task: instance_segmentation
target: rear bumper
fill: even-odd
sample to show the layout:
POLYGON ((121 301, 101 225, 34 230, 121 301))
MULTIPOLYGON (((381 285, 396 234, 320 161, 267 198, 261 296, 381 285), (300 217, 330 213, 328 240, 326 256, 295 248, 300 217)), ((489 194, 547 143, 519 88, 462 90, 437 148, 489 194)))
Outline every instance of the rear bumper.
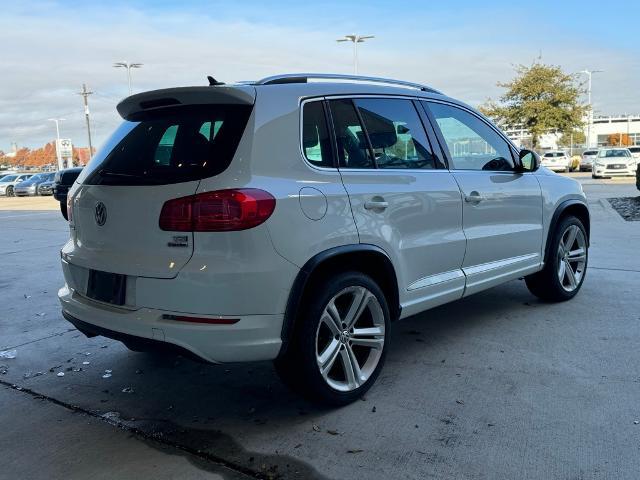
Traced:
POLYGON ((558 172, 559 171, 565 172, 564 171, 569 168, 569 165, 565 164, 543 164, 545 163, 541 164, 550 170, 558 172))
MULTIPOLYGON (((270 360, 276 358, 281 348, 281 335, 283 315, 257 315, 235 316, 240 321, 231 325, 216 325, 185 322, 167 319, 165 315, 185 315, 185 312, 175 312, 144 308, 132 310, 99 303, 82 296, 66 285, 58 291, 64 317, 84 333, 90 336, 100 335, 135 345, 147 346, 153 349, 174 349, 186 351, 195 356, 208 362, 219 363, 270 360)), ((212 318, 231 318, 212 315, 208 316, 212 318)))

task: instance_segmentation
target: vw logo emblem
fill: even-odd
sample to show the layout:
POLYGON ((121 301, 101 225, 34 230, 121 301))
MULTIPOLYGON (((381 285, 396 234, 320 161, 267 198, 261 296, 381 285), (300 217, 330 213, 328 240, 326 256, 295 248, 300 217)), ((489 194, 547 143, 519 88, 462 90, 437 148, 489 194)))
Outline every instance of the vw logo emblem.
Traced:
POLYGON ((106 207, 103 202, 98 202, 95 207, 95 219, 98 226, 102 226, 106 223, 107 217, 107 212, 106 207))

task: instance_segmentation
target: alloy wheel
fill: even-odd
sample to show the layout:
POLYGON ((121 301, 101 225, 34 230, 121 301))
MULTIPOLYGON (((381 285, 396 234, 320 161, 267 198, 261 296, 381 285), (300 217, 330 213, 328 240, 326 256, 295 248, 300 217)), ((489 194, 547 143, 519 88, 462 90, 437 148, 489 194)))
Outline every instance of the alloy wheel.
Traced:
POLYGON ((366 288, 361 286, 346 287, 330 299, 322 313, 316 333, 316 361, 321 375, 329 386, 338 391, 345 392, 353 391, 363 385, 373 374, 382 356, 385 338, 385 322, 383 310, 376 296, 366 288))
POLYGON ((582 230, 576 225, 569 225, 561 236, 558 251, 558 268, 557 275, 563 289, 568 292, 572 292, 578 288, 582 280, 585 271, 587 259, 587 245, 585 236, 582 230))

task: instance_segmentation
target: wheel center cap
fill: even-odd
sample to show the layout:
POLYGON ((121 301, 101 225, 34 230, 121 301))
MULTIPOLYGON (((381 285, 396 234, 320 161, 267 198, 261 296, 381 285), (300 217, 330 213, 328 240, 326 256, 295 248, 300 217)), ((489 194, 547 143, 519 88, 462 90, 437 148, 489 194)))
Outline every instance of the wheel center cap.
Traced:
POLYGON ((344 344, 345 344, 349 341, 350 337, 350 335, 349 331, 345 330, 340 333, 340 342, 344 344))

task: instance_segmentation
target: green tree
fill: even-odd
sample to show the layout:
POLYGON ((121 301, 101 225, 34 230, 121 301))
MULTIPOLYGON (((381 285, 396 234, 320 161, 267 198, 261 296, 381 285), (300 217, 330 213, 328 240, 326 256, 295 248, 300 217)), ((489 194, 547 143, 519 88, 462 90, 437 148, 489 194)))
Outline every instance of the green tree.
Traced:
POLYGON ((564 146, 566 147, 571 146, 573 140, 573 145, 582 145, 586 143, 586 136, 582 130, 576 130, 572 132, 565 132, 561 137, 558 142, 559 146, 564 146))
POLYGON ((580 104, 580 97, 583 92, 582 87, 577 81, 575 76, 566 74, 557 66, 535 63, 530 66, 519 65, 515 69, 516 77, 508 83, 499 82, 497 85, 507 90, 496 103, 490 99, 479 109, 485 114, 498 123, 512 126, 521 125, 531 133, 533 148, 538 147, 540 135, 550 131, 558 131, 566 134, 583 127, 588 107, 580 104))

